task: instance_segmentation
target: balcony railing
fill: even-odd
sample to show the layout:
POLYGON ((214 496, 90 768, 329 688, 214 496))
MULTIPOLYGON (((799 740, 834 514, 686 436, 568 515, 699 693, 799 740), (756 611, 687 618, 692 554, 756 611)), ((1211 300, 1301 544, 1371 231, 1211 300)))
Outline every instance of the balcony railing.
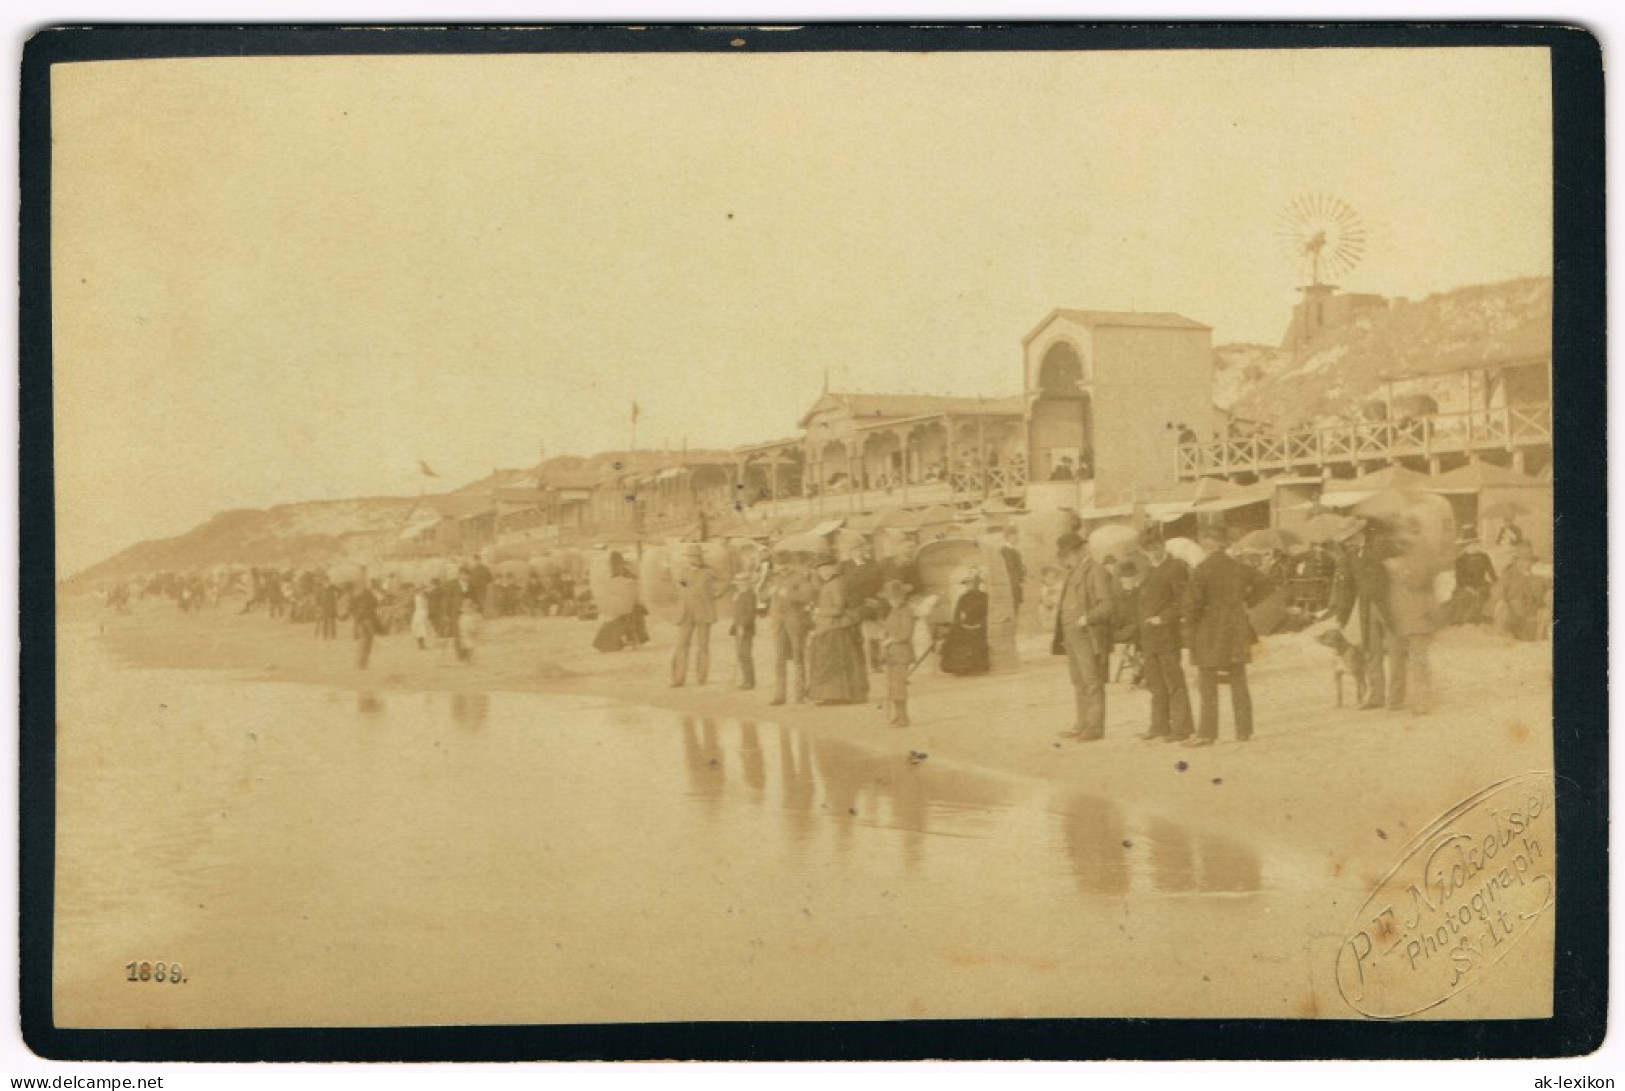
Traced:
POLYGON ((1342 463, 1371 461, 1547 446, 1552 443, 1552 416, 1549 402, 1423 416, 1397 421, 1360 422, 1209 441, 1179 442, 1176 453, 1178 477, 1185 479, 1226 474, 1283 471, 1342 463))

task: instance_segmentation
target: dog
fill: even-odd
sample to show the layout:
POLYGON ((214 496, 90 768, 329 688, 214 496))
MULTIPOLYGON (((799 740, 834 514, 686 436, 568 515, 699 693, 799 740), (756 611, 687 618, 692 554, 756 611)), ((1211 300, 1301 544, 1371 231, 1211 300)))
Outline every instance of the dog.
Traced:
POLYGON ((1317 642, 1331 650, 1335 655, 1334 678, 1336 697, 1336 707, 1343 707, 1343 679, 1346 674, 1353 677, 1355 684, 1355 701, 1357 705, 1364 703, 1367 690, 1365 653, 1363 648, 1350 642, 1340 629, 1332 628, 1319 634, 1316 638, 1317 642))

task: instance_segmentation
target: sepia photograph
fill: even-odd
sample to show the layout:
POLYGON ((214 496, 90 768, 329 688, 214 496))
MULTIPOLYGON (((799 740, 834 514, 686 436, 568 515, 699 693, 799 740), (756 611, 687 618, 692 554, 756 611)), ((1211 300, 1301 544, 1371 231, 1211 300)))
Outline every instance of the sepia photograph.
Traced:
MULTIPOLYGON (((1570 976, 1578 917, 1604 890, 1606 800, 1597 802, 1607 700, 1600 673, 1562 689, 1565 619, 1605 642, 1605 619, 1566 613, 1564 549, 1590 536, 1584 579, 1600 575, 1604 511, 1564 508, 1564 457, 1601 412, 1570 407, 1603 373, 1602 342, 1577 339, 1574 309, 1601 286, 1561 248, 1560 52, 1601 69, 1582 32, 1530 27, 1448 36, 1096 33, 987 28, 596 27, 483 30, 42 30, 24 92, 25 302, 25 414, 50 537, 23 660, 25 819, 41 817, 44 890, 24 906, 25 997, 57 1043, 78 1032, 755 1025, 893 1027, 887 1057, 954 1054, 907 1042, 908 1024, 990 1020, 1049 1028, 1036 1046, 967 1029, 973 1056, 1114 1055, 1090 1021, 1291 1021, 1284 1033, 1402 1033, 1413 1024, 1575 1025, 1573 991, 1595 1003, 1568 1053, 1601 1037, 1600 985, 1570 976)), ((1295 1053, 1194 1039, 1175 1045, 1193 1057, 1295 1053)), ((1449 1056, 1508 1050, 1457 1034, 1449 1056)), ((581 1055, 647 1055, 616 1038, 581 1055)), ((668 1035, 647 1056, 693 1056, 668 1035)), ((746 1060, 747 1038, 706 1052, 746 1060)))

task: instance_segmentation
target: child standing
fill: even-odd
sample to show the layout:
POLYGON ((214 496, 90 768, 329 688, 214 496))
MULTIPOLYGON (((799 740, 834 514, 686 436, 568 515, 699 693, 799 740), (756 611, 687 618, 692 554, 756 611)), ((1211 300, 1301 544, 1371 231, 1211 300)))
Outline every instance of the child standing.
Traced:
POLYGON ((914 663, 913 635, 917 619, 907 603, 911 587, 902 581, 894 579, 887 582, 882 589, 882 596, 891 608, 883 622, 883 652, 887 681, 887 695, 891 708, 890 727, 909 727, 907 696, 908 677, 914 663))

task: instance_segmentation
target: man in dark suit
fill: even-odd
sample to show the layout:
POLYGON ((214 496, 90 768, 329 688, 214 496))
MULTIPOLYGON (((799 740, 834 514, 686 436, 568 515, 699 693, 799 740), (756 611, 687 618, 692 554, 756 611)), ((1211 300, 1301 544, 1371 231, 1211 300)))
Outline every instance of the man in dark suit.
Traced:
POLYGON ((1229 676, 1237 741, 1249 741, 1253 733, 1252 705, 1245 667, 1255 638, 1245 610, 1258 592, 1259 573, 1230 556, 1217 532, 1204 532, 1200 542, 1209 555, 1193 570, 1185 594, 1184 615, 1192 662, 1199 670, 1200 718, 1195 736, 1185 741, 1186 746, 1210 746, 1216 741, 1218 721, 1218 684, 1221 671, 1229 676))
POLYGON ((884 668, 882 652, 883 626, 881 622, 888 609, 880 594, 885 579, 881 567, 874 561, 872 549, 867 541, 861 541, 853 549, 848 559, 841 566, 847 589, 854 603, 861 608, 862 616, 860 627, 870 670, 878 672, 884 668))
POLYGON ((1148 530, 1140 545, 1148 567, 1138 593, 1138 632, 1146 683, 1151 692, 1151 722, 1149 730, 1139 737, 1147 740, 1182 741, 1192 734, 1192 713, 1181 660, 1182 652, 1181 627, 1184 599, 1190 575, 1187 565, 1169 555, 1159 532, 1148 530))
POLYGON ((1053 651, 1067 656, 1076 700, 1076 722, 1072 730, 1059 733, 1063 736, 1085 742, 1103 738, 1105 721, 1105 684, 1112 641, 1112 624, 1116 609, 1115 582, 1105 568, 1091 557, 1081 536, 1064 533, 1057 542, 1059 562, 1067 572, 1059 599, 1053 651))
POLYGON ((1395 551, 1376 528, 1361 520, 1352 520, 1342 538, 1344 577, 1338 581, 1339 592, 1335 604, 1337 626, 1342 627, 1358 612, 1360 643, 1365 653, 1367 682, 1366 697, 1359 709, 1403 708, 1406 695, 1406 642, 1393 617, 1389 574, 1385 562, 1395 551))

